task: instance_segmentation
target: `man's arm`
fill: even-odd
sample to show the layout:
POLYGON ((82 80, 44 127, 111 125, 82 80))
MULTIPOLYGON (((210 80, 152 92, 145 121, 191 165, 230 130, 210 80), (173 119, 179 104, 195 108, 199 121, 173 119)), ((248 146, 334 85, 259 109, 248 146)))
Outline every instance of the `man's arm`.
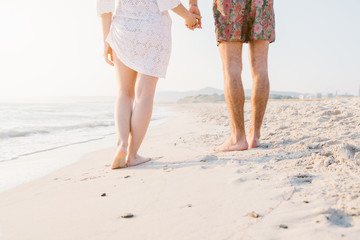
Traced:
POLYGON ((191 6, 193 4, 197 5, 198 4, 198 0, 189 0, 189 6, 191 6))
MULTIPOLYGON (((189 11, 194 14, 201 16, 200 9, 199 11, 198 4, 198 0, 189 0, 189 11)), ((198 19, 198 28, 202 28, 201 21, 201 19, 202 18, 198 19)))

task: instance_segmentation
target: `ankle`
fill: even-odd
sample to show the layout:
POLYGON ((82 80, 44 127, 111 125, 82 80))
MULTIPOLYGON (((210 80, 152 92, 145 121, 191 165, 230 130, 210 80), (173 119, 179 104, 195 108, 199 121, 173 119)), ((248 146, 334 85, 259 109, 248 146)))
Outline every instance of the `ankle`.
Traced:
POLYGON ((231 136, 231 141, 235 143, 238 142, 246 140, 246 137, 244 132, 243 132, 236 131, 232 133, 231 136))
POLYGON ((130 153, 129 152, 127 159, 129 161, 133 159, 136 159, 137 155, 138 154, 130 153))
POLYGON ((260 137, 260 130, 253 130, 256 128, 252 127, 251 127, 248 134, 249 137, 258 138, 260 137))
POLYGON ((117 148, 122 150, 127 151, 128 145, 127 143, 119 142, 117 144, 117 148))

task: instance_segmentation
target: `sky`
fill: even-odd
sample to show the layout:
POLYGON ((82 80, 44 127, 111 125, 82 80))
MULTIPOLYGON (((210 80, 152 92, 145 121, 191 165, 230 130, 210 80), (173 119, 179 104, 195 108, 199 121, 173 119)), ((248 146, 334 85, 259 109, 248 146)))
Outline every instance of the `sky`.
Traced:
MULTIPOLYGON (((96 15, 96 0, 64 0, 60 1, 48 0, 18 0, 16 1, 0 1, 0 98, 15 98, 61 96, 115 96, 117 88, 114 69, 105 63, 102 56, 103 47, 100 20, 96 15)), ((272 91, 294 91, 304 93, 345 93, 357 95, 360 85, 360 25, 360 0, 305 0, 301 1, 289 0, 274 0, 276 20, 276 41, 270 45, 269 56, 269 74, 272 91)), ((157 91, 180 91, 197 90, 207 86, 223 89, 222 65, 215 39, 211 0, 199 0, 199 5, 203 18, 203 30, 190 31, 184 27, 183 19, 172 13, 173 25, 173 48, 166 79, 160 79, 157 91)), ((245 43, 243 55, 243 80, 245 89, 251 88, 252 83, 248 58, 247 46, 245 43)), ((187 7, 187 0, 182 3, 187 7)))

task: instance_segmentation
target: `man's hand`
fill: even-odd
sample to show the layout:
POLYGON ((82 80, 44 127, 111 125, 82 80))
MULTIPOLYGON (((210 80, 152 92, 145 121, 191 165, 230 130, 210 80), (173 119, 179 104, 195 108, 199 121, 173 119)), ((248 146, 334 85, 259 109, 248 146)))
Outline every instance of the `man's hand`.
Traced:
POLYGON ((197 23, 197 28, 201 28, 200 29, 202 28, 201 19, 201 14, 199 9, 197 5, 198 4, 190 4, 189 11, 190 13, 200 16, 200 18, 197 18, 198 24, 197 23))

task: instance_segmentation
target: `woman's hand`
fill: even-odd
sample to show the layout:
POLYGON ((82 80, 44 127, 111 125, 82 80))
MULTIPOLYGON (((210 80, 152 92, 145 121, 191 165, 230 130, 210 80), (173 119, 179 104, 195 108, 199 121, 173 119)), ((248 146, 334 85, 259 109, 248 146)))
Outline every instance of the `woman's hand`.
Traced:
POLYGON ((104 44, 104 51, 103 55, 105 59, 105 60, 110 66, 114 66, 113 52, 111 47, 110 47, 109 43, 105 41, 104 44), (110 55, 110 59, 109 57, 110 55))

